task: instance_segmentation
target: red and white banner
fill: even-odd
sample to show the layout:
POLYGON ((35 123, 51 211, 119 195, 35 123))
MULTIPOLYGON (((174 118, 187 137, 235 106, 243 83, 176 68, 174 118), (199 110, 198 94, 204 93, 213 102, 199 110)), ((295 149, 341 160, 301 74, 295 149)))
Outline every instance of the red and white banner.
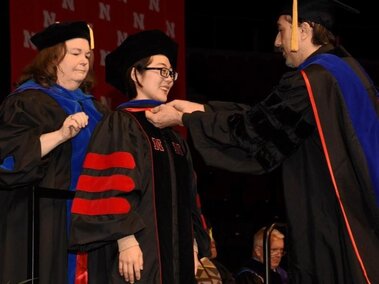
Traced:
POLYGON ((11 61, 11 78, 12 84, 18 80, 22 70, 35 56, 36 50, 30 41, 30 37, 56 21, 84 20, 93 26, 95 42, 95 71, 97 82, 93 94, 99 99, 113 108, 121 102, 125 101, 125 97, 111 86, 105 83, 105 56, 122 42, 128 35, 142 30, 153 29, 160 29, 165 32, 179 44, 178 70, 179 78, 170 94, 170 99, 177 98, 185 98, 185 49, 184 26, 184 0, 19 0, 10 2, 11 61))

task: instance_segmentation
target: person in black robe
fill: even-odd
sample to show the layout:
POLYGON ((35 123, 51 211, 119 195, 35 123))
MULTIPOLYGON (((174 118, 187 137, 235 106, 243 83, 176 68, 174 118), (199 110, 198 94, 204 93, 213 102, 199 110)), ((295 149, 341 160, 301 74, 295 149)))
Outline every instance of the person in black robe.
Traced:
POLYGON ((300 3, 297 11, 299 23, 292 25, 292 10, 283 11, 278 18, 278 33, 275 40, 275 46, 280 49, 288 66, 298 68, 284 74, 279 83, 267 97, 255 105, 247 105, 223 102, 210 102, 205 105, 178 100, 146 112, 147 118, 157 127, 182 124, 189 128, 194 145, 208 165, 242 173, 263 174, 281 166, 288 225, 288 266, 290 283, 379 283, 379 274, 377 258, 379 254, 379 160, 377 156, 379 149, 378 93, 372 81, 357 61, 341 46, 337 45, 333 30, 334 13, 331 9, 337 4, 327 1, 309 1, 300 3), (294 45, 291 52, 291 35, 297 40, 298 50, 294 45), (293 25, 296 33, 291 31, 293 25))
POLYGON ((84 164, 84 170, 79 179, 76 196, 73 203, 72 214, 71 248, 83 251, 89 251, 89 283, 143 283, 150 284, 167 283, 176 284, 195 283, 195 266, 199 256, 209 253, 209 245, 201 221, 201 211, 196 202, 196 179, 188 146, 180 135, 170 128, 160 129, 155 127, 146 120, 144 111, 167 101, 168 94, 178 75, 174 70, 176 65, 177 45, 173 40, 160 30, 148 30, 131 35, 117 48, 106 56, 106 78, 109 83, 127 95, 131 100, 120 105, 115 112, 109 115, 98 125, 92 138, 84 164))
POLYGON ((68 231, 70 212, 70 206, 86 149, 91 133, 106 110, 88 92, 93 85, 92 59, 93 38, 89 27, 84 21, 55 23, 30 38, 39 51, 34 60, 24 71, 17 89, 5 99, 0 107, 0 283, 20 283, 61 284, 74 283, 77 255, 68 253, 68 231))

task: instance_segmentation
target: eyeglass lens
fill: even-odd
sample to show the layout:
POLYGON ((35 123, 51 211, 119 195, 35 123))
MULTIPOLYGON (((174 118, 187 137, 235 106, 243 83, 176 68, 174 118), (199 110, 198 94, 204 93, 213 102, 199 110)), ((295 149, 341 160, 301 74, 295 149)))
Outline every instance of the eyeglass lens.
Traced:
POLYGON ((158 70, 160 71, 160 75, 165 78, 171 77, 174 81, 177 80, 178 76, 178 73, 176 71, 168 69, 169 68, 159 67, 146 67, 143 69, 148 70, 158 70))
POLYGON ((173 80, 176 80, 178 76, 178 73, 172 70, 170 70, 166 68, 162 68, 160 71, 161 76, 165 77, 166 78, 170 76, 173 80))
POLYGON ((282 249, 279 248, 275 249, 271 249, 270 254, 273 255, 279 255, 277 254, 284 255, 285 253, 286 252, 282 249))

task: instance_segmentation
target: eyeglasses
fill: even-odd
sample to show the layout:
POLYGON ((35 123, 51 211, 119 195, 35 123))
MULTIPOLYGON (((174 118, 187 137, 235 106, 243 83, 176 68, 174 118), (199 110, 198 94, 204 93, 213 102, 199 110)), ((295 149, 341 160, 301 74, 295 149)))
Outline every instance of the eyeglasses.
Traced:
MULTIPOLYGON (((286 252, 283 248, 272 248, 274 249, 270 249, 270 255, 273 256, 278 255, 283 256, 287 253, 286 252)), ((258 245, 257 247, 262 248, 264 247, 258 245)))
POLYGON ((178 73, 176 71, 168 69, 169 68, 161 67, 145 67, 144 70, 158 70, 160 71, 160 75, 165 78, 171 77, 174 80, 172 81, 176 81, 178 77, 178 73))
POLYGON ((275 255, 279 255, 284 256, 286 252, 281 248, 274 248, 276 249, 272 249, 270 250, 270 254, 271 256, 275 255))

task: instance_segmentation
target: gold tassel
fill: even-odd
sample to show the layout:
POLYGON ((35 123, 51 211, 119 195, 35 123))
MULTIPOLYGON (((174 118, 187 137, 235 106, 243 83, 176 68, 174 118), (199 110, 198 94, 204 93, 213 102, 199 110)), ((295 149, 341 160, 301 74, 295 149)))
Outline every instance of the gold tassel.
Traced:
POLYGON ((92 27, 91 29, 90 25, 87 24, 89 30, 90 38, 90 49, 93 50, 94 48, 94 37, 92 27))
POLYGON ((291 51, 295 52, 298 51, 299 47, 298 40, 298 5, 297 0, 293 0, 292 15, 292 20, 291 39, 291 51))
POLYGON ((209 230, 209 235, 211 240, 213 240, 213 231, 212 233, 213 228, 211 227, 209 230))

